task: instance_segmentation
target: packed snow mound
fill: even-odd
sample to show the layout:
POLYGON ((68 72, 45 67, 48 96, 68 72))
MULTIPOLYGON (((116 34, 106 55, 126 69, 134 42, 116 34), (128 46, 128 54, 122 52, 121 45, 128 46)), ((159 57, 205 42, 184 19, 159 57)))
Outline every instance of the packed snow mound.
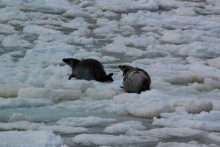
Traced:
POLYGON ((18 95, 20 97, 31 99, 38 99, 36 98, 48 99, 54 102, 63 101, 67 101, 79 99, 81 96, 81 91, 79 90, 66 90, 58 89, 58 90, 43 88, 24 88, 19 90, 18 95))

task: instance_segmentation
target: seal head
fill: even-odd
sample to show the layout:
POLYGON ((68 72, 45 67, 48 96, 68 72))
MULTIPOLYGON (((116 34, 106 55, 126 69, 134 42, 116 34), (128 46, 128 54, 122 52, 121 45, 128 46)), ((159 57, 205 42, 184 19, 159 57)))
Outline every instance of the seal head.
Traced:
POLYGON ((85 59, 81 61, 77 59, 71 58, 66 58, 62 60, 64 62, 72 68, 72 73, 69 77, 69 81, 72 77, 76 77, 77 79, 94 80, 102 82, 111 81, 113 81, 112 77, 113 73, 111 73, 107 75, 104 69, 102 64, 98 61, 94 59, 85 59))

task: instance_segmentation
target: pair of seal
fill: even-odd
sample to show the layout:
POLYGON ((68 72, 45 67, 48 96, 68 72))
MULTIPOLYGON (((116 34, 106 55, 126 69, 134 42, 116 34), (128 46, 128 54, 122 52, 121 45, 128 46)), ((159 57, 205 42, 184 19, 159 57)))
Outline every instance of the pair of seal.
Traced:
POLYGON ((64 62, 72 68, 72 73, 69 77, 69 81, 72 77, 76 77, 77 79, 94 80, 102 82, 109 81, 113 81, 112 77, 113 73, 109 73, 111 74, 107 75, 104 69, 102 64, 98 61, 94 59, 85 59, 81 61, 77 59, 71 58, 64 58, 63 61, 64 62))
POLYGON ((123 82, 123 87, 121 87, 125 89, 125 91, 135 93, 141 93, 143 91, 150 90, 151 79, 147 72, 142 69, 138 68, 135 68, 131 66, 125 65, 119 65, 119 67, 123 72, 123 77, 124 75, 123 82))

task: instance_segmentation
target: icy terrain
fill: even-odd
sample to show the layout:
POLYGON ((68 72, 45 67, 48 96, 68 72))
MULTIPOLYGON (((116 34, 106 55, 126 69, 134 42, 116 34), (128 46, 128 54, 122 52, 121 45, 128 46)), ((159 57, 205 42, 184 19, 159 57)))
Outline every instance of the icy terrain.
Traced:
POLYGON ((75 147, 80 146, 89 147, 113 147, 117 146, 128 147, 216 147, 220 146, 220 0, 214 0, 87 0, 0 0, 0 118, 0 147, 75 147), (102 83, 95 81, 78 80, 74 78, 67 80, 72 71, 70 67, 62 62, 62 58, 75 58, 79 59, 92 58, 99 60, 104 66, 107 73, 114 73, 112 83, 102 83), (122 74, 118 66, 123 64, 141 68, 148 72, 152 80, 151 89, 140 94, 127 93, 121 88, 123 79, 122 74))

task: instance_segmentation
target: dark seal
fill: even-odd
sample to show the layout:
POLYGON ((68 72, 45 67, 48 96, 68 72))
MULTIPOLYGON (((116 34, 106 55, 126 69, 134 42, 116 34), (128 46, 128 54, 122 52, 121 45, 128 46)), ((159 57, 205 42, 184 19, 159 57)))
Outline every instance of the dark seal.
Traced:
POLYGON ((141 93, 143 91, 150 90, 151 79, 147 72, 142 69, 126 65, 119 65, 119 67, 123 72, 123 77, 124 75, 123 82, 123 87, 121 87, 125 89, 125 91, 133 93, 141 93))
POLYGON ((108 76, 104 70, 103 65, 98 61, 94 59, 85 59, 81 61, 77 59, 71 58, 66 58, 62 60, 64 62, 72 68, 72 73, 69 77, 69 81, 72 77, 76 77, 78 79, 90 80, 94 80, 102 82, 109 81, 113 81, 112 77, 113 73, 110 73, 108 76))

